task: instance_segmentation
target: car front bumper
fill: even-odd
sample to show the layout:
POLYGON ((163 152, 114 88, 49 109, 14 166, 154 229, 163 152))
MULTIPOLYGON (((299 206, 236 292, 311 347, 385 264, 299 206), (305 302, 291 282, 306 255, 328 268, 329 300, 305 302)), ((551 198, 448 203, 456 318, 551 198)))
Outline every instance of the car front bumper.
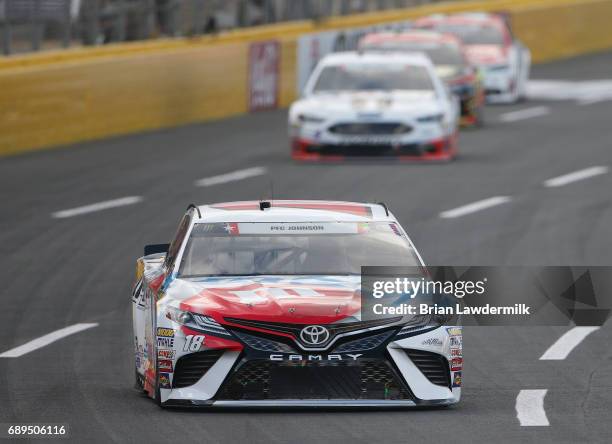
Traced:
MULTIPOLYGON (((460 327, 448 327, 442 326, 404 335, 392 335, 374 349, 353 351, 360 358, 351 360, 351 355, 340 351, 338 360, 329 357, 313 361, 299 360, 294 353, 272 353, 253 350, 246 343, 243 351, 228 350, 191 386, 161 390, 162 406, 171 407, 231 408, 236 407, 276 408, 281 407, 378 408, 443 406, 457 403, 461 397, 462 336, 460 327), (460 367, 452 360, 461 355, 460 367)), ((181 365, 177 363, 174 378, 178 380, 181 365)))
POLYGON ((454 134, 449 136, 420 142, 408 143, 353 144, 344 144, 324 143, 314 140, 303 138, 294 138, 291 143, 292 155, 293 159, 300 161, 338 161, 350 159, 369 158, 392 158, 407 161, 440 161, 451 160, 456 154, 457 146, 457 136, 454 134))

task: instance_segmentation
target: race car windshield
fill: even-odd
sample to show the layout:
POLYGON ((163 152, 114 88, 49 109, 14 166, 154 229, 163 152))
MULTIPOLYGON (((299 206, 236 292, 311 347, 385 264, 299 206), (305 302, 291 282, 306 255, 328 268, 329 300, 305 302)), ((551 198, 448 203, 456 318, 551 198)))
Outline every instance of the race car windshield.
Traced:
POLYGON ((320 74, 313 89, 313 93, 347 91, 423 91, 434 92, 434 87, 430 75, 426 68, 422 66, 391 64, 384 65, 364 64, 348 64, 346 65, 325 67, 320 74))
POLYGON ((310 223, 201 223, 194 226, 183 255, 178 273, 180 277, 272 275, 360 275, 362 265, 420 267, 420 261, 408 240, 395 223, 384 222, 358 223, 344 223, 336 222, 310 223))
POLYGON ((457 36, 467 45, 504 45, 504 39, 502 31, 498 28, 494 26, 471 24, 439 24, 432 27, 438 32, 453 34, 457 36))
POLYGON ((363 44, 362 49, 367 50, 386 52, 400 52, 404 51, 417 52, 423 52, 430 58, 435 65, 443 65, 460 67, 464 65, 464 58, 459 48, 455 45, 420 42, 384 42, 380 43, 363 44))

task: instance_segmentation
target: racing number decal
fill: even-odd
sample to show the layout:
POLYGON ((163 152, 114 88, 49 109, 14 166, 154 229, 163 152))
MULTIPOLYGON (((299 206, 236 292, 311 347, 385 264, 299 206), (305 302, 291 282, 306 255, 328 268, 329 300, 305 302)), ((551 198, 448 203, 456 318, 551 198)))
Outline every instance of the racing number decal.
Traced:
POLYGON ((194 352, 199 351, 200 348, 205 338, 205 336, 201 335, 187 335, 185 338, 185 343, 183 349, 183 351, 189 351, 194 352))

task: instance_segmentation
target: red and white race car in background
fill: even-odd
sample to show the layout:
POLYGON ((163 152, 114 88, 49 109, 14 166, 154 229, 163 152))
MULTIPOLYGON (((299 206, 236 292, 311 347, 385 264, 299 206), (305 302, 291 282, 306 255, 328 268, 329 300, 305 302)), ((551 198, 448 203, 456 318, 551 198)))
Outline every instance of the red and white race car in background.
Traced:
POLYGON ((513 103, 525 97, 531 62, 531 55, 529 49, 513 36, 509 21, 502 14, 484 13, 466 13, 454 15, 433 15, 418 20, 412 25, 416 28, 433 30, 453 34, 462 39, 466 47, 467 56, 471 63, 479 67, 482 73, 487 101, 501 103, 513 103))
POLYGON ((431 60, 439 77, 446 83, 451 91, 460 99, 461 111, 461 124, 465 126, 483 126, 483 112, 485 97, 479 70, 467 60, 462 40, 453 35, 424 30, 410 30, 401 32, 384 32, 367 34, 359 43, 359 50, 369 52, 421 52, 427 55, 431 60))

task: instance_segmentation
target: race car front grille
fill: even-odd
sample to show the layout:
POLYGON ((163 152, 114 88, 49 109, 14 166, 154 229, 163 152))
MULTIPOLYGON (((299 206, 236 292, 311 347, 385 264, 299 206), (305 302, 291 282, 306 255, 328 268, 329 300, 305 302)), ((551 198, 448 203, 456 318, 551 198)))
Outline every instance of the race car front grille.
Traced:
POLYGON ((328 131, 334 134, 341 135, 388 135, 405 134, 412 131, 412 127, 403 123, 393 122, 378 122, 368 123, 356 122, 354 123, 341 123, 333 125, 327 129, 328 131))
POLYGON ((296 351, 293 348, 285 343, 276 341, 258 336, 251 335, 235 329, 232 329, 232 333, 245 344, 253 349, 260 351, 286 353, 292 353, 296 351))
POLYGON ((396 329, 391 331, 388 331, 375 335, 363 337, 349 342, 344 343, 333 349, 334 353, 349 353, 357 351, 364 351, 374 349, 382 344, 395 333, 396 329))
POLYGON ((405 352, 411 360, 429 381, 434 384, 451 388, 450 375, 448 361, 445 357, 439 354, 420 350, 407 349, 405 352))
POLYGON ((223 386, 216 399, 242 400, 291 399, 415 399, 410 390, 398 377, 386 361, 382 360, 344 361, 321 361, 275 362, 264 360, 245 361, 223 386))
MULTIPOLYGON (((255 328, 259 330, 266 330, 271 333, 284 337, 288 335, 292 336, 302 349, 308 349, 308 347, 300 343, 300 331, 309 324, 302 324, 284 323, 250 320, 226 317, 225 321, 247 328, 255 328)), ((319 345, 319 348, 324 348, 331 344, 337 336, 341 335, 356 334, 369 328, 380 327, 398 322, 402 317, 393 317, 395 318, 378 319, 367 321, 349 322, 345 323, 325 324, 330 334, 328 340, 324 343, 319 345)))
POLYGON ((179 358, 176 364, 172 386, 175 388, 180 388, 189 386, 195 384, 200 378, 204 376, 209 369, 216 363, 223 353, 223 350, 209 350, 190 354, 179 358))

